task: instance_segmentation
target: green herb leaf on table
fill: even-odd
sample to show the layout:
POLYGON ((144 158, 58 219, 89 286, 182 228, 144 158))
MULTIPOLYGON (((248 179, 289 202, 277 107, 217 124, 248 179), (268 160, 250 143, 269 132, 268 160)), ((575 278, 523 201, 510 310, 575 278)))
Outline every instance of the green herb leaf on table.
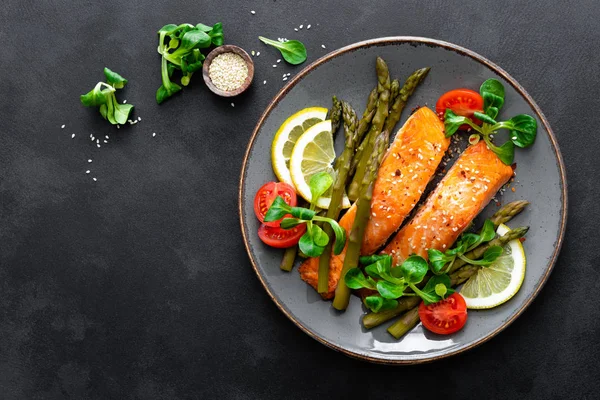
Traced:
POLYGON ((107 80, 107 83, 117 89, 123 88, 128 81, 120 75, 106 67, 104 69, 104 73, 107 80))
POLYGON ((126 123, 130 114, 134 107, 132 104, 119 104, 115 95, 117 88, 122 88, 128 81, 117 73, 112 71, 108 68, 104 68, 104 73, 109 83, 103 82, 98 82, 94 88, 89 92, 80 96, 80 100, 83 105, 87 107, 99 107, 99 111, 103 118, 107 120, 114 125, 118 125, 126 123))
POLYGON ((156 102, 160 104, 183 88, 170 80, 175 70, 182 70, 181 83, 182 87, 189 85, 192 75, 201 69, 205 56, 199 51, 212 45, 219 46, 223 44, 223 31, 221 23, 217 23, 212 27, 202 24, 193 25, 189 24, 183 24, 179 25, 167 24, 158 31, 159 43, 157 51, 161 56, 161 76, 162 84, 156 92, 156 102))
POLYGON ((85 94, 80 96, 80 99, 83 105, 87 107, 93 107, 100 106, 106 104, 107 100, 107 95, 101 91, 102 86, 102 82, 99 82, 91 91, 85 94))
POLYGON ((285 61, 293 65, 297 65, 303 63, 307 58, 307 53, 304 44, 299 41, 295 40, 291 40, 286 42, 281 42, 273 40, 260 36, 259 35, 259 39, 264 43, 272 46, 278 49, 281 53, 285 61))

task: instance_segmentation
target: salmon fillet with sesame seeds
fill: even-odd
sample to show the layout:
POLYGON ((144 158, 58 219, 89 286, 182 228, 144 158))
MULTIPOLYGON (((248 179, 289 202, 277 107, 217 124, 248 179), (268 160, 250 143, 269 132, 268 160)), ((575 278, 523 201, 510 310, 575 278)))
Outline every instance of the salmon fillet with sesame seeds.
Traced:
MULTIPOLYGON (((422 107, 412 114, 396 135, 380 166, 374 188, 371 204, 371 216, 368 222, 360 253, 366 255, 375 253, 401 225, 417 203, 436 170, 450 143, 444 134, 444 126, 435 113, 426 107, 422 107)), ((340 277, 346 249, 340 254, 331 256, 329 279, 329 290, 321 296, 326 299, 332 298, 340 277)), ((300 267, 299 271, 302 279, 316 289, 318 280, 318 258, 308 258, 300 267)), ((356 205, 353 205, 338 223, 349 234, 353 224, 356 212, 356 205)))
POLYGON ((427 259, 427 250, 431 248, 442 251, 446 250, 452 246, 458 237, 489 202, 497 192, 513 175, 513 169, 509 166, 504 164, 487 146, 484 141, 480 141, 477 145, 471 146, 466 149, 430 195, 411 221, 400 230, 381 253, 393 255, 394 265, 398 265, 411 254, 417 254, 427 259))

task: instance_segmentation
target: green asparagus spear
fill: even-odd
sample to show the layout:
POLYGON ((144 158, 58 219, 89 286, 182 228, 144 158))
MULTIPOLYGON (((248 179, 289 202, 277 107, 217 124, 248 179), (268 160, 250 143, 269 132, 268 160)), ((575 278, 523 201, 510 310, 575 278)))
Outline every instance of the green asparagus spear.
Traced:
POLYGON ((400 90, 400 83, 398 79, 395 79, 391 81, 390 88, 390 99, 389 101, 390 105, 395 101, 399 94, 400 90))
POLYGON ((357 130, 357 139, 355 145, 355 151, 357 150, 356 148, 363 139, 365 135, 368 131, 372 120, 377 110, 376 111, 379 96, 378 87, 375 87, 370 93, 368 99, 367 104, 359 123, 357 130))
POLYGON ((418 307, 414 307, 408 311, 397 321, 391 326, 386 330, 397 339, 399 339, 409 331, 417 325, 420 320, 418 311, 418 307))
POLYGON ((292 270, 296 256, 298 250, 297 245, 295 245, 286 249, 285 249, 281 264, 280 265, 280 269, 289 272, 292 270))
POLYGON ((331 119, 332 123, 332 135, 335 137, 340 125, 342 118, 342 108, 341 101, 336 98, 338 97, 334 96, 332 98, 332 106, 329 110, 327 114, 326 119, 331 119))
MULTIPOLYGON (((415 297, 403 297, 398 300, 398 306, 393 309, 382 311, 378 313, 370 312, 363 317, 363 325, 368 329, 375 327, 397 316, 418 304, 419 298, 415 297)), ((507 204, 500 209, 490 218, 496 228, 499 224, 507 222, 522 211, 529 203, 526 201, 516 201, 507 204)), ((488 248, 495 245, 503 246, 513 238, 522 237, 525 233, 516 229, 506 233, 516 237, 509 236, 502 238, 497 238, 474 249, 464 256, 472 260, 481 258, 488 248)), ((463 259, 457 258, 447 273, 452 273, 467 264, 463 259)), ((418 286, 423 287, 430 277, 426 277, 418 286)))
POLYGON ((522 211, 523 211, 526 206, 529 205, 529 202, 524 200, 520 200, 509 203, 505 205, 496 212, 490 219, 494 224, 496 229, 499 225, 507 222, 522 211))
MULTIPOLYGON (((330 204, 327 212, 326 217, 337 220, 341 209, 343 197, 345 193, 345 188, 347 176, 354 151, 355 142, 357 137, 357 114, 347 102, 341 102, 342 111, 344 126, 345 142, 345 146, 343 151, 336 161, 337 176, 333 185, 330 204)), ((319 259, 318 284, 317 289, 319 293, 324 293, 328 292, 329 265, 333 244, 330 240, 319 259)), ((333 232, 330 225, 326 223, 324 230, 329 237, 333 237, 333 232)))
POLYGON ((391 88, 388 66, 382 58, 377 57, 376 66, 378 81, 378 89, 379 97, 376 112, 373 118, 369 132, 366 137, 367 141, 361 158, 357 164, 355 174, 348 190, 348 197, 353 201, 357 199, 361 193, 361 186, 367 170, 367 165, 371 157, 376 140, 382 130, 389 111, 390 86, 391 88))
MULTIPOLYGON (((407 313, 387 329, 389 333, 397 339, 401 337, 412 328, 417 325, 419 321, 418 316, 418 309, 416 305, 410 310, 407 313), (416 321, 414 318, 415 311, 417 315, 416 321)), ((451 286, 455 287, 465 282, 478 271, 478 269, 482 267, 468 264, 450 274, 451 286)), ((530 227, 521 227, 509 231, 503 236, 495 239, 491 242, 497 242, 493 245, 505 246, 509 241, 523 237, 527 232, 530 227)))
MULTIPOLYGON (((351 170, 350 171, 351 175, 353 175, 355 171, 357 165, 359 161, 363 156, 365 148, 368 144, 369 140, 369 135, 362 140, 357 150, 356 154, 352 162, 351 170)), ((400 90, 400 84, 398 79, 394 79, 390 85, 390 89, 389 104, 393 104, 394 100, 398 97, 400 90)), ((389 118, 389 114, 391 111, 391 107, 388 113, 388 117, 385 119, 389 118)))
POLYGON ((376 178, 378 169, 389 143, 389 138, 383 131, 376 139, 374 149, 370 158, 363 180, 360 191, 361 195, 357 201, 357 208, 353 225, 348 238, 348 243, 339 282, 336 288, 335 295, 333 302, 333 307, 341 311, 345 310, 348 306, 350 295, 350 290, 344 281, 344 277, 348 270, 358 265, 359 256, 362 243, 370 213, 374 182, 376 178))

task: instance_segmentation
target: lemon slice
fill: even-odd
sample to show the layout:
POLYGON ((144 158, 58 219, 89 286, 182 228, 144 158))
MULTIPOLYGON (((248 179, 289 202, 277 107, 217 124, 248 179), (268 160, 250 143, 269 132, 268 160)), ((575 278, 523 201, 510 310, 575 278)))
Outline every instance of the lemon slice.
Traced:
POLYGON ((326 119, 328 109, 321 107, 311 107, 300 110, 285 120, 276 133, 272 143, 271 153, 271 157, 273 169, 278 179, 283 182, 293 185, 289 170, 289 161, 295 144, 299 137, 310 127, 326 119))
MULTIPOLYGON (((331 131, 332 129, 331 120, 325 120, 314 125, 308 129, 299 137, 294 147, 291 155, 289 167, 292 181, 299 195, 310 202, 312 197, 309 185, 311 177, 315 174, 324 171, 330 174, 335 179, 336 174, 332 164, 335 159, 335 153, 333 139, 331 131)), ((316 206, 326 210, 329 206, 331 194, 331 187, 318 200, 316 206)), ((350 207, 349 199, 344 195, 342 207, 346 208, 350 207)))
MULTIPOLYGON (((460 291, 460 293, 464 298, 469 309, 487 309, 492 308, 504 303, 513 297, 519 290, 524 280, 526 267, 526 256, 521 242, 517 239, 509 242, 504 248, 503 254, 494 261, 490 266, 480 268, 477 273, 466 282, 460 291)), ((502 235, 511 229, 502 223, 497 230, 497 234, 502 235)))

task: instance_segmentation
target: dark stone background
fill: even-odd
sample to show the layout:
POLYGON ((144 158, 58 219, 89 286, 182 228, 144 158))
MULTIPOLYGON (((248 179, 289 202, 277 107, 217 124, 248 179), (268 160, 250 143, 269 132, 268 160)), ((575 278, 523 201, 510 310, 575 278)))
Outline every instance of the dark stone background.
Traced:
POLYGON ((599 368, 600 346, 600 253, 596 243, 599 218, 597 173, 600 54, 599 2, 595 1, 404 1, 370 2, 353 0, 332 2, 282 1, 49 1, 5 0, 0 7, 0 136, 0 399, 221 399, 392 398, 596 399, 600 391, 599 368), (258 42, 257 35, 302 39, 307 45, 311 62, 328 51, 360 40, 391 35, 417 35, 445 40, 470 48, 502 66, 524 86, 540 105, 557 135, 569 173, 569 224, 564 248, 548 284, 528 310, 497 338, 467 353, 432 364, 395 368, 359 362, 330 350, 305 335, 281 314, 265 293, 252 270, 241 240, 237 211, 238 178, 243 155, 253 127, 267 103, 282 85, 281 73, 300 71, 290 66, 270 67, 278 56, 258 42), (159 107, 153 99, 160 80, 155 31, 165 23, 224 23, 226 42, 260 50, 254 87, 234 104, 211 95, 198 75, 182 94, 159 107), (107 65, 131 80, 119 98, 134 104, 141 123, 115 130, 94 111, 81 107, 78 97, 103 78, 102 68, 107 65), (88 139, 91 132, 98 138, 110 135, 110 142, 99 149, 88 139), (292 27, 311 23, 312 29, 295 34, 292 27))

